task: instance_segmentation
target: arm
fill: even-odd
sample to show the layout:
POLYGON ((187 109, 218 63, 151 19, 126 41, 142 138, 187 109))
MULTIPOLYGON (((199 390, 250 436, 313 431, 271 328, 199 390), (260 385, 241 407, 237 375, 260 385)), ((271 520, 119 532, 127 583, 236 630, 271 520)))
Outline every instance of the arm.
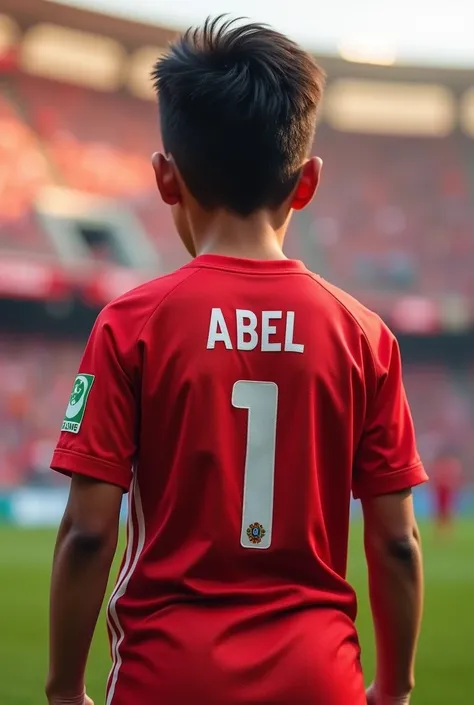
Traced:
POLYGON ((52 459, 52 468, 72 476, 70 495, 56 544, 51 585, 50 615, 50 661, 47 689, 50 705, 92 705, 84 695, 84 671, 92 637, 105 592, 111 564, 116 547, 120 510, 123 492, 128 490, 132 477, 132 466, 137 453, 137 395, 133 380, 137 370, 128 349, 137 349, 134 338, 115 310, 107 306, 99 316, 86 348, 67 408, 60 438, 52 459))
POLYGON ((83 703, 85 666, 92 638, 104 596, 117 541, 120 508, 123 493, 121 488, 75 474, 72 481, 68 504, 58 534, 53 563, 50 603, 50 663, 46 691, 50 703, 62 702, 83 703))
POLYGON ((414 686, 414 669, 416 649, 421 620, 423 599, 423 583, 420 539, 414 515, 411 490, 363 500, 365 550, 368 564, 370 598, 374 622, 377 651, 377 665, 375 695, 377 705, 408 702, 408 697, 414 686))
POLYGON ((381 324, 374 346, 373 363, 369 369, 375 373, 372 385, 368 386, 368 401, 363 431, 354 461, 353 494, 362 500, 365 529, 365 543, 369 574, 369 586, 376 637, 377 657, 376 686, 368 690, 368 705, 403 705, 409 701, 409 696, 414 684, 414 659, 421 617, 423 588, 419 537, 413 511, 411 488, 426 481, 427 477, 417 451, 413 424, 402 380, 400 352, 396 340, 387 328, 381 324))

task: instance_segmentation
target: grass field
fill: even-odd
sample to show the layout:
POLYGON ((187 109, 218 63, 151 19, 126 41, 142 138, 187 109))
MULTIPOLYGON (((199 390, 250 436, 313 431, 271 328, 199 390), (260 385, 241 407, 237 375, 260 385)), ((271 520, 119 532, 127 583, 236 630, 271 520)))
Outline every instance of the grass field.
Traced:
MULTIPOLYGON (((426 610, 417 671, 417 687, 413 700, 414 705, 465 705, 474 698, 474 657, 472 647, 474 626, 474 522, 464 522, 458 526, 454 538, 442 545, 434 545, 429 527, 424 526, 424 541, 426 572, 426 610)), ((44 702, 43 691, 46 663, 47 615, 47 594, 54 532, 47 530, 24 530, 0 528, 0 705, 37 705, 44 702)), ((360 596, 359 626, 363 647, 363 658, 368 680, 372 673, 373 649, 360 530, 357 523, 353 531, 351 551, 350 577, 360 596)), ((87 680, 88 688, 97 705, 103 705, 104 685, 109 666, 105 627, 102 620, 93 646, 87 680)))

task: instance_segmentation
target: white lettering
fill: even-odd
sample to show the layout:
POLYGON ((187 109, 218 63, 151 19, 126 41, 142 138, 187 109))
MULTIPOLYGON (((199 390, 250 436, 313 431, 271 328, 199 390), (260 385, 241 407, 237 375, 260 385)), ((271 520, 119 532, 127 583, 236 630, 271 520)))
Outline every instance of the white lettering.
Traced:
POLYGON ((258 343, 258 335, 256 330, 257 324, 257 317, 253 311, 237 309, 236 311, 237 333, 237 350, 251 350, 255 349, 258 343))
POLYGON ((270 342, 269 340, 270 336, 276 334, 276 326, 270 325, 270 320, 282 319, 282 311, 262 311, 262 330, 261 351, 281 351, 282 347, 280 342, 270 342))
POLYGON ((232 350, 232 344, 224 316, 220 308, 213 308, 211 314, 207 345, 207 349, 214 349, 217 342, 223 342, 227 350, 232 350))
MULTIPOLYGON (((235 346, 236 350, 250 351, 259 347, 262 352, 284 352, 304 353, 306 345, 294 342, 295 311, 263 311, 259 314, 252 311, 243 309, 235 309, 235 346), (282 340, 283 334, 282 326, 277 327, 273 322, 284 318, 285 312, 285 319, 284 342, 278 342, 282 340), (259 315, 261 316, 261 329, 259 325, 259 315)), ((223 343, 227 350, 233 350, 233 345, 228 326, 221 308, 212 308, 211 312, 207 343, 207 349, 214 350, 217 343, 223 343)))
POLYGON ((294 343, 293 340, 294 332, 295 312, 289 310, 286 315, 285 341, 284 350, 289 352, 304 353, 304 344, 294 343))

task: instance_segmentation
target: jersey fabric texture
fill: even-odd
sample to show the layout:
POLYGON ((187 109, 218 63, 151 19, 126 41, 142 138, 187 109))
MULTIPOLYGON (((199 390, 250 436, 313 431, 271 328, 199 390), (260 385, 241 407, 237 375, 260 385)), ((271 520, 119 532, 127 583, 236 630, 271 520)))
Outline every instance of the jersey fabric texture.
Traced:
POLYGON ((294 260, 256 261, 204 254, 179 270, 133 290, 106 306, 97 319, 80 365, 80 374, 94 378, 77 432, 62 431, 51 466, 64 474, 78 473, 121 486, 129 495, 128 543, 117 583, 107 610, 113 662, 107 688, 107 705, 190 705, 364 705, 365 700, 355 623, 356 597, 345 579, 351 494, 360 498, 406 489, 427 480, 417 452, 412 421, 402 382, 400 352, 394 336, 374 313, 294 260))

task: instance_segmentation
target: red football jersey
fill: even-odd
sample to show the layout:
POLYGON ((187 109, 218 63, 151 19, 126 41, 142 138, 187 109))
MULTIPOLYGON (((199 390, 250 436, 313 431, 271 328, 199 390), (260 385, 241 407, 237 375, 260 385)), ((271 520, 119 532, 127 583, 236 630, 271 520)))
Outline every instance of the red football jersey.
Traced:
POLYGON ((61 472, 85 474, 130 490, 127 550, 108 611, 113 663, 108 685, 107 705, 182 705, 186 704, 357 705, 365 702, 355 627, 356 598, 346 579, 350 498, 393 492, 422 482, 427 479, 417 453, 412 422, 402 383, 399 349, 392 334, 376 315, 293 260, 254 261, 204 254, 176 272, 146 284, 112 302, 99 314, 80 366, 52 466, 61 472))

